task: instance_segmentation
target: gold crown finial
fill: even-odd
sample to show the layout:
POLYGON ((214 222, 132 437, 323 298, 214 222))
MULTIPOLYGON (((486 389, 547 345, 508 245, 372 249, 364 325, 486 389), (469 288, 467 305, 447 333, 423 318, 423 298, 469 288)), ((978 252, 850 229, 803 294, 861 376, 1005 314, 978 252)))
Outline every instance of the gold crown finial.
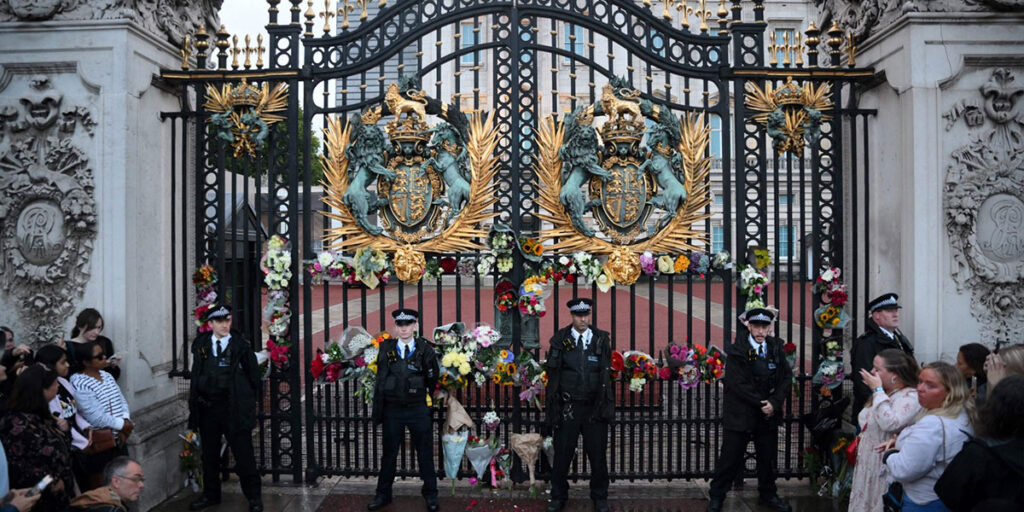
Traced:
POLYGON ((381 117, 382 109, 379 105, 375 107, 370 109, 362 114, 361 117, 362 123, 365 125, 373 125, 377 123, 381 117))

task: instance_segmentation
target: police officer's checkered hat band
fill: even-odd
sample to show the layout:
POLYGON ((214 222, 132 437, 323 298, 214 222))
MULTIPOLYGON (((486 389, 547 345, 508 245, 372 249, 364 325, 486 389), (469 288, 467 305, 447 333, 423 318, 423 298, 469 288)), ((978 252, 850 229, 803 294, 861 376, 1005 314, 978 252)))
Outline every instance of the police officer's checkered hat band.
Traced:
POLYGON ((228 317, 231 315, 231 308, 225 305, 216 306, 209 311, 207 315, 207 320, 211 320, 228 317))
POLYGON ((775 311, 765 308, 754 308, 744 312, 744 313, 740 315, 739 319, 747 323, 764 324, 769 324, 773 323, 776 317, 775 311))
POLYGON ((898 295, 894 293, 887 293, 872 300, 868 305, 868 314, 872 313, 877 310, 882 309, 892 309, 901 308, 898 302, 898 295))
POLYGON ((577 299, 572 299, 567 302, 567 306, 572 314, 584 315, 590 313, 592 309, 592 301, 584 298, 575 298, 577 299))
POLYGON ((747 317, 748 322, 759 323, 770 323, 774 320, 771 317, 763 313, 757 313, 759 314, 752 315, 747 317))
POLYGON ((408 322, 414 322, 418 320, 419 313, 415 309, 403 308, 402 309, 398 309, 392 312, 392 315, 395 322, 399 322, 403 323, 408 322))

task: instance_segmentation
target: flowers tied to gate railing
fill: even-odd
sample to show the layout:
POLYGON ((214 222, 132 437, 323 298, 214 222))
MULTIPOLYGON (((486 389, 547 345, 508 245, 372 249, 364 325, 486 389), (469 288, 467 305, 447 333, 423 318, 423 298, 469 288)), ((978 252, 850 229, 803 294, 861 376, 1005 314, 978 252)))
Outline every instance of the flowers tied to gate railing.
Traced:
POLYGON ((263 319, 267 324, 269 336, 266 345, 271 362, 278 368, 283 368, 289 362, 291 342, 288 337, 291 314, 288 289, 292 276, 291 266, 292 262, 286 240, 278 235, 273 235, 267 243, 267 249, 260 263, 261 269, 264 273, 264 282, 268 290, 268 298, 263 310, 263 319))

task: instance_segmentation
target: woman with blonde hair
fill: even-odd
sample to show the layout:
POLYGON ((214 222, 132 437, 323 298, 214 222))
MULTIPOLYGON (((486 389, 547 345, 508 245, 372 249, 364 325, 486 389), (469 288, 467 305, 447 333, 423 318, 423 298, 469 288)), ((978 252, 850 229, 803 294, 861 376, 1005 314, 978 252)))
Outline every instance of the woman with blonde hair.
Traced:
POLYGON ((885 349, 874 357, 872 371, 861 370, 862 382, 873 391, 858 416, 858 423, 861 427, 857 450, 857 463, 854 470, 850 501, 850 510, 862 512, 881 512, 883 508, 882 496, 887 486, 879 475, 882 464, 881 455, 874 448, 913 423, 922 409, 918 401, 917 389, 919 368, 913 357, 898 349, 885 349))
POLYGON ((988 386, 993 389, 1003 377, 1010 375, 1024 375, 1024 345, 1014 345, 1002 349, 997 353, 993 352, 987 357, 984 368, 988 377, 988 386))
POLYGON ((879 451, 883 451, 883 473, 888 481, 902 483, 902 508, 903 512, 949 511, 934 492, 934 485, 952 459, 960 452, 964 443, 973 432, 974 405, 964 378, 954 366, 943 362, 933 362, 924 366, 919 375, 917 390, 919 403, 924 410, 918 417, 915 423, 902 431, 895 440, 891 440, 878 446, 879 451))

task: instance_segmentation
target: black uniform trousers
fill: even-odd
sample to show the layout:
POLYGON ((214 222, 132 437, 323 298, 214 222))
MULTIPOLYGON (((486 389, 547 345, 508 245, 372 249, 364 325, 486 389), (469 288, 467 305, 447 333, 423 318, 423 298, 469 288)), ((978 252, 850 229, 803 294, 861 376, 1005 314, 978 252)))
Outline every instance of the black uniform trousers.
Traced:
MULTIPOLYGON (((592 418, 598 407, 585 402, 572 402, 572 415, 563 414, 560 425, 554 429, 553 436, 554 459, 551 474, 551 500, 567 500, 569 488, 567 474, 575 453, 579 437, 582 433, 584 450, 589 460, 591 477, 590 482, 590 493, 591 499, 607 500, 609 483, 607 459, 606 451, 608 447, 608 422, 597 421, 592 418)), ((563 411, 571 405, 565 403, 563 411)))
POLYGON ((754 441, 759 494, 766 498, 776 495, 777 489, 775 482, 777 459, 778 426, 761 418, 752 432, 724 429, 720 454, 715 473, 710 485, 709 495, 714 498, 723 498, 744 467, 746 448, 750 440, 754 441))
POLYGON ((213 400, 209 405, 200 405, 199 432, 202 445, 203 483, 204 494, 208 499, 219 501, 221 497, 221 481, 219 477, 221 470, 221 459, 220 452, 222 436, 226 438, 228 445, 235 459, 235 471, 238 475, 243 493, 250 502, 261 500, 261 482, 254 456, 251 429, 232 430, 230 408, 225 400, 213 400))
POLYGON ((404 439, 405 429, 408 428, 416 454, 421 478, 424 482, 420 493, 425 497, 438 497, 437 478, 433 455, 433 430, 431 424, 430 410, 425 403, 410 405, 385 403, 383 415, 383 450, 376 492, 378 496, 391 497, 392 487, 396 472, 396 463, 400 445, 404 439))

